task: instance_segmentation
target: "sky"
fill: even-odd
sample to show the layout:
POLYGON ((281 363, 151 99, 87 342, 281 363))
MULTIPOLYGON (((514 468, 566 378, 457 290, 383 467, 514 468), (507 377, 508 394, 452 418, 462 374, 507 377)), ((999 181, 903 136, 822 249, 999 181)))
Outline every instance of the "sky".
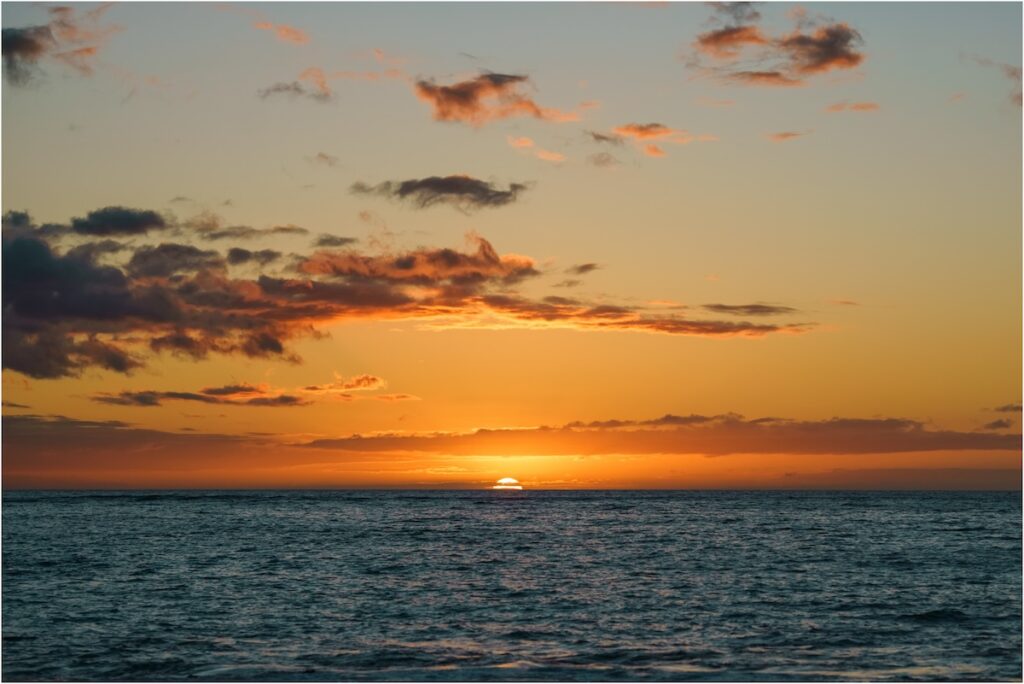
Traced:
POLYGON ((1021 3, 23 3, 2 5, 3 487, 10 488, 307 487, 484 488, 513 476, 529 488, 1019 489, 1021 481, 1021 3))

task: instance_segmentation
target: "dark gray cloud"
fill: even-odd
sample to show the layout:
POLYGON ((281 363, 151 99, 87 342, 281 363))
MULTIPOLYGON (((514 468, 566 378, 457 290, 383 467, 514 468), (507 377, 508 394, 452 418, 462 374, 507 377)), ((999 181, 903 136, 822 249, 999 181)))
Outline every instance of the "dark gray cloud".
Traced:
POLYGON ((234 247, 229 249, 227 256, 227 262, 232 265, 239 265, 253 263, 264 265, 274 262, 282 257, 282 253, 278 251, 268 249, 253 251, 242 248, 234 247))
POLYGON ((197 271, 205 269, 222 269, 226 266, 224 260, 218 252, 211 250, 202 250, 192 245, 175 243, 163 243, 157 246, 144 246, 135 250, 127 265, 128 272, 135 277, 167 277, 176 273, 197 271))
POLYGON ((185 227, 191 229, 202 239, 211 241, 218 240, 239 240, 260 238, 278 235, 292 235, 299 236, 308 235, 309 231, 303 227, 290 224, 275 226, 261 229, 246 225, 227 226, 219 216, 205 212, 185 222, 185 227))
POLYGON ((16 85, 24 85, 30 82, 38 71, 38 63, 56 44, 49 26, 34 26, 21 28, 2 28, 2 55, 4 63, 4 73, 9 83, 16 85))
POLYGON ((715 313, 731 315, 758 316, 768 316, 797 313, 797 309, 790 307, 757 303, 753 304, 736 305, 718 304, 706 304, 701 308, 715 313))
POLYGON ((73 218, 71 222, 72 231, 79 234, 99 236, 124 236, 145 234, 152 230, 162 230, 169 227, 168 222, 159 214, 154 211, 128 208, 120 206, 110 206, 90 212, 83 218, 73 218))
POLYGON ((4 408, 29 409, 32 407, 27 405, 5 400, 1 402, 4 408))
POLYGON ((125 391, 115 394, 99 394, 92 397, 95 402, 122 406, 143 407, 157 407, 168 401, 182 401, 221 405, 265 407, 288 407, 309 405, 310 401, 299 396, 282 394, 266 396, 262 395, 246 397, 229 397, 203 393, 163 391, 125 391))
POLYGON ((589 130, 585 131, 585 132, 593 142, 622 146, 625 142, 623 137, 615 134, 607 134, 589 130))
POLYGON ((1010 403, 995 408, 994 411, 1001 412, 1014 413, 1018 413, 1022 411, 1022 405, 1019 403, 1010 403))
POLYGON ((1010 429, 1015 425, 1012 421, 1005 419, 997 419, 981 426, 980 430, 989 430, 989 431, 1010 429))
POLYGON ((579 276, 584 275, 601 268, 600 264, 592 263, 583 263, 581 264, 577 264, 565 269, 565 273, 579 276))
POLYGON ((716 16, 727 23, 734 24, 743 24, 755 22, 761 20, 761 14, 755 7, 755 2, 709 2, 716 16))
POLYGON ((331 102, 333 98, 332 94, 304 84, 298 81, 292 81, 290 82, 279 82, 258 91, 257 95, 262 99, 278 96, 288 97, 292 99, 299 98, 305 98, 320 103, 327 103, 331 102))
POLYGON ((342 247, 355 243, 359 240, 355 238, 325 234, 321 234, 314 243, 314 246, 327 248, 342 247))
POLYGON ((96 262, 100 257, 110 254, 116 254, 130 249, 127 245, 110 239, 100 241, 85 243, 77 245, 67 251, 66 256, 69 258, 89 262, 96 262))
POLYGON ((358 182, 351 186, 351 191, 356 194, 370 194, 407 202, 421 209, 441 204, 446 204, 465 211, 487 207, 498 207, 512 203, 527 186, 521 183, 511 183, 507 189, 502 189, 491 183, 467 176, 454 175, 443 177, 432 177, 399 181, 387 181, 374 185, 358 182))

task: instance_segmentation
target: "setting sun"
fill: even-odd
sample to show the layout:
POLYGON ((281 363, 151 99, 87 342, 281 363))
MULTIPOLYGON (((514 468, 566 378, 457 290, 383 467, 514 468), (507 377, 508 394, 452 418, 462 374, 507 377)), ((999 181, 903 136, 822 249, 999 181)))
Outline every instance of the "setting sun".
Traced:
POLYGON ((496 490, 522 490, 523 488, 521 484, 515 479, 510 477, 500 478, 492 488, 496 490))

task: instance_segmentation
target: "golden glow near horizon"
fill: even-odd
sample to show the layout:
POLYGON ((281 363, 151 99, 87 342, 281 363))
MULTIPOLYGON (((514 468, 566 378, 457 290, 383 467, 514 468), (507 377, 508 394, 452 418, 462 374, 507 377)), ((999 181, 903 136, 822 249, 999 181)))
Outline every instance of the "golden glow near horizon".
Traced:
POLYGON ((496 490, 522 490, 523 488, 521 484, 515 479, 510 477, 501 478, 492 488, 496 490))
POLYGON ((208 3, 84 4, 52 14, 47 4, 7 3, 2 22, 27 48, 5 55, 3 126, 4 275, 3 472, 6 487, 406 487, 487 489, 512 471, 531 488, 1017 488, 1021 470, 1021 5, 832 3, 827 18, 788 4, 732 5, 612 3, 301 3, 260 5, 272 32, 208 3))

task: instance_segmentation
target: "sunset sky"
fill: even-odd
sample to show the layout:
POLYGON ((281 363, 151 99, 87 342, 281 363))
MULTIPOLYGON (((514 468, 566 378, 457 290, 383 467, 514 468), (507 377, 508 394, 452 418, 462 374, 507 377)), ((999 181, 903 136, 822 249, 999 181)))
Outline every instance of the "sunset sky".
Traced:
POLYGON ((3 4, 3 483, 4 487, 485 487, 508 475, 530 488, 1018 488, 1021 475, 1021 5, 1017 3, 716 4, 712 3, 52 4, 3 4))

